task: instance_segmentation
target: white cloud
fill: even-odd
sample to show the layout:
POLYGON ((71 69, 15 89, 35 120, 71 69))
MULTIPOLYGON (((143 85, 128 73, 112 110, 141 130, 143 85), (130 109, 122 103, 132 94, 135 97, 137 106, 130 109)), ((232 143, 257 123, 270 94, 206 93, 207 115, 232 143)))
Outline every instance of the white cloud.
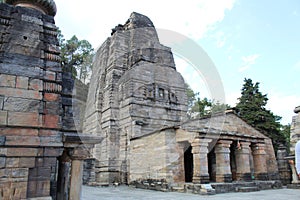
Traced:
POLYGON ((226 103, 233 107, 236 106, 236 105, 238 101, 237 99, 241 96, 240 92, 232 92, 224 95, 226 95, 226 103))
POLYGON ((242 66, 237 70, 240 72, 246 71, 246 70, 250 69, 250 67, 256 63, 256 60, 261 56, 258 54, 255 54, 247 56, 242 56, 242 60, 243 62, 242 66))
POLYGON ((64 35, 68 38, 75 34, 81 39, 86 39, 92 43, 94 47, 100 45, 106 38, 110 36, 111 29, 116 25, 125 23, 131 12, 135 11, 144 14, 149 17, 157 28, 168 29, 191 37, 194 39, 199 39, 203 37, 208 30, 213 29, 214 24, 223 20, 226 10, 231 10, 234 4, 235 0, 225 0, 221 1, 217 0, 199 0, 186 2, 186 1, 157 0, 147 1, 134 0, 120 1, 115 0, 105 1, 94 0, 78 1, 74 4, 74 0, 56 0, 58 11, 56 18, 57 25, 61 28, 64 35))
POLYGON ((271 110, 273 113, 282 117, 282 122, 283 124, 287 124, 292 122, 292 116, 296 115, 295 114, 293 111, 295 107, 300 105, 300 95, 288 95, 275 92, 272 91, 268 93, 268 101, 267 108, 271 110))

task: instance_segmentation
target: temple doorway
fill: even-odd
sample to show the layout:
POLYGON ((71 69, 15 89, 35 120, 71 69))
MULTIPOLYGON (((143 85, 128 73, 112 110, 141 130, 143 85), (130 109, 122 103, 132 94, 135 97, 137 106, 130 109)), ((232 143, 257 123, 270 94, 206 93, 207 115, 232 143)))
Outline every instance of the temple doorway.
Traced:
POLYGON ((184 153, 184 162, 185 178, 185 182, 192 182, 193 176, 193 159, 192 148, 193 147, 189 146, 184 153))
POLYGON ((214 151, 214 147, 207 155, 208 161, 208 171, 210 179, 210 182, 216 182, 216 159, 214 151))
POLYGON ((240 148, 240 144, 239 146, 238 141, 235 141, 231 144, 230 149, 230 164, 232 176, 232 181, 236 181, 237 180, 236 175, 236 160, 235 151, 239 149, 240 148))

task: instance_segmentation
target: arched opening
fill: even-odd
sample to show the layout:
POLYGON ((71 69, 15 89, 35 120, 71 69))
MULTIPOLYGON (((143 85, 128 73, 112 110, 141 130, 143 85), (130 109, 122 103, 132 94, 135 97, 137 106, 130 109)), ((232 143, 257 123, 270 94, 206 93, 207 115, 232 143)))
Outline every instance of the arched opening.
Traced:
POLYGON ((192 148, 190 145, 184 153, 184 162, 185 178, 185 182, 192 182, 193 176, 193 159, 192 148))

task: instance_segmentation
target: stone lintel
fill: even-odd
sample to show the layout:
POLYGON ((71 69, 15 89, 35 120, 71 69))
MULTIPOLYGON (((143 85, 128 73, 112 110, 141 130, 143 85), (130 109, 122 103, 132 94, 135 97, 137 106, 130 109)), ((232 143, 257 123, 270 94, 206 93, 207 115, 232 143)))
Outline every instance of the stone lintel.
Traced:
POLYGON ((80 134, 73 132, 75 133, 63 133, 63 141, 64 143, 68 143, 83 144, 81 143, 88 144, 96 144, 101 143, 101 142, 103 139, 103 137, 87 135, 85 134, 80 134))

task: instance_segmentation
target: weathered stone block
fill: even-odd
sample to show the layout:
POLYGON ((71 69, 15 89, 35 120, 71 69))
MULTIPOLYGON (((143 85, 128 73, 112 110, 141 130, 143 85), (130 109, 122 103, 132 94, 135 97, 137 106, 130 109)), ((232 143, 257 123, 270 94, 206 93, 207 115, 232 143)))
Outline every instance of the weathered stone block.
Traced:
POLYGON ((12 169, 8 168, 3 168, 5 169, 0 169, 0 177, 5 178, 6 178, 10 177, 12 173, 12 169))
POLYGON ((45 104, 45 108, 44 112, 45 114, 56 115, 60 113, 61 113, 61 104, 58 102, 45 102, 46 106, 45 104))
POLYGON ((38 100, 29 99, 10 97, 6 97, 4 103, 4 110, 20 112, 34 112, 38 110, 41 102, 38 100))
POLYGON ((0 125, 7 125, 7 114, 8 116, 7 111, 4 111, 0 110, 0 125))
POLYGON ((40 131, 39 129, 39 136, 43 136, 46 137, 50 136, 57 137, 61 137, 61 132, 60 132, 56 130, 45 130, 41 129, 40 131))
POLYGON ((21 157, 19 161, 19 167, 24 168, 31 168, 35 167, 35 158, 33 157, 21 157))
POLYGON ((63 151, 63 149, 61 148, 45 148, 44 151, 44 156, 47 157, 57 157, 61 155, 63 151))
POLYGON ((15 88, 6 88, 0 87, 0 94, 4 95, 8 97, 17 97, 31 99, 36 99, 40 100, 42 99, 42 95, 41 93, 37 91, 27 90, 15 88))
POLYGON ((16 88, 27 89, 28 87, 28 77, 18 76, 17 75, 16 84, 16 88))
POLYGON ((3 108, 4 100, 4 96, 0 95, 0 110, 4 109, 3 108))
POLYGON ((35 136, 6 136, 6 140, 5 145, 10 146, 20 145, 21 146, 39 146, 40 144, 40 138, 35 136))
POLYGON ((34 113, 12 112, 8 112, 8 125, 18 126, 29 127, 35 127, 40 126, 40 118, 38 113, 34 113))
POLYGON ((6 148, 6 156, 9 157, 34 157, 38 155, 38 149, 36 148, 6 148))
POLYGON ((13 193, 13 199, 24 199, 26 198, 27 188, 27 184, 26 180, 23 182, 18 182, 12 183, 12 188, 14 188, 13 193))
POLYGON ((55 157, 45 157, 44 159, 43 166, 46 167, 56 166, 57 160, 57 158, 55 157))
POLYGON ((8 158, 10 157, 6 158, 6 167, 11 168, 15 168, 19 167, 19 158, 17 157, 8 158))
POLYGON ((31 79, 29 82, 29 89, 40 91, 44 90, 43 89, 43 81, 38 79, 31 79))
POLYGON ((56 73, 51 71, 46 71, 45 78, 44 76, 45 79, 55 81, 56 79, 56 73))
POLYGON ((28 177, 28 169, 26 168, 13 168, 12 171, 12 176, 13 178, 24 177, 28 177))
POLYGON ((59 94, 51 93, 44 93, 44 100, 47 101, 55 101, 59 100, 60 96, 59 94))
POLYGON ((57 129, 61 127, 61 120, 59 115, 51 115, 50 114, 42 116, 45 118, 43 120, 44 124, 43 122, 43 127, 48 128, 57 128, 57 129))
POLYGON ((6 164, 6 158, 4 157, 0 157, 0 168, 4 168, 6 164))
POLYGON ((42 70, 38 67, 31 67, 25 66, 21 64, 20 65, 12 63, 0 63, 0 72, 4 73, 13 74, 21 76, 39 77, 42 77, 42 70))
POLYGON ((0 156, 6 156, 7 154, 7 148, 0 148, 0 156))
POLYGON ((63 146, 62 139, 61 137, 39 137, 40 141, 40 145, 45 147, 49 146, 54 147, 58 146, 56 147, 61 147, 63 146))
MULTIPOLYGON (((40 157, 39 157, 35 159, 35 167, 43 167, 44 162, 44 158, 40 157)), ((34 171, 31 171, 31 175, 32 173, 34 171)))
POLYGON ((15 87, 16 85, 16 76, 12 75, 2 74, 0 74, 0 86, 9 87, 15 87))
POLYGON ((37 181, 37 195, 42 196, 49 196, 50 194, 50 180, 46 180, 44 181, 37 181))
POLYGON ((0 128, 0 132, 4 135, 9 136, 38 136, 38 129, 26 128, 0 128))

